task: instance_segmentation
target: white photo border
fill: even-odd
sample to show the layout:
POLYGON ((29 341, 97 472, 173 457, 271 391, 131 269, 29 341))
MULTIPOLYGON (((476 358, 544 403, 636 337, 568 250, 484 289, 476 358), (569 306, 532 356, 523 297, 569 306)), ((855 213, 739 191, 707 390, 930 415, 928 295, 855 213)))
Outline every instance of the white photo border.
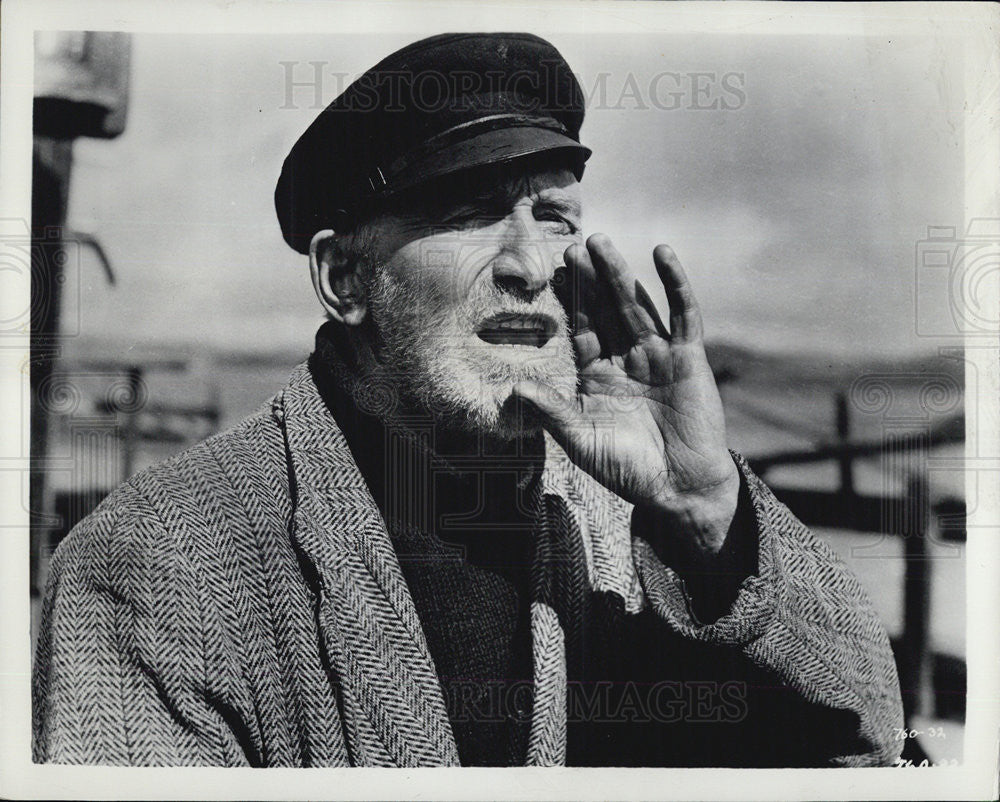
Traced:
MULTIPOLYGON (((1000 712, 1000 642, 996 637, 1000 604, 1000 486, 999 343, 968 342, 968 376, 977 380, 979 411, 974 442, 967 442, 967 480, 980 476, 977 508, 969 510, 968 567, 968 695, 963 766, 953 768, 764 770, 710 769, 314 769, 116 768, 37 765, 30 761, 29 531, 21 478, 28 471, 28 334, 0 341, 2 428, 0 466, 3 517, 0 541, 0 600, 3 606, 0 658, 0 793, 4 798, 201 799, 492 799, 606 799, 610 798, 759 799, 947 799, 996 798, 1000 712)), ((996 99, 1000 84, 1000 5, 973 3, 788 4, 777 2, 438 2, 217 2, 125 0, 10 0, 3 5, 1 54, 4 85, 0 100, 0 222, 30 219, 33 30, 92 30, 292 34, 305 31, 413 33, 414 38, 447 30, 530 30, 545 35, 665 30, 706 34, 906 35, 962 38, 966 68, 966 218, 999 218, 1000 136, 996 99)))

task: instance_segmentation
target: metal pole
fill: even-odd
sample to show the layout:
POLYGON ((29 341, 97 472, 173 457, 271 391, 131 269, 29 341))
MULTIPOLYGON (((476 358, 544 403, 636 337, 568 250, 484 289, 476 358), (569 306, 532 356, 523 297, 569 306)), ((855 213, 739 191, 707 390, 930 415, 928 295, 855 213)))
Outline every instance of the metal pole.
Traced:
POLYGON ((32 597, 40 596, 45 561, 43 534, 49 531, 40 523, 52 506, 49 502, 44 464, 48 449, 49 411, 45 392, 59 353, 59 322, 63 283, 66 279, 63 267, 66 261, 63 231, 66 219, 72 158, 72 140, 35 136, 33 151, 31 245, 30 382, 31 394, 29 504, 32 525, 30 553, 30 584, 32 597))

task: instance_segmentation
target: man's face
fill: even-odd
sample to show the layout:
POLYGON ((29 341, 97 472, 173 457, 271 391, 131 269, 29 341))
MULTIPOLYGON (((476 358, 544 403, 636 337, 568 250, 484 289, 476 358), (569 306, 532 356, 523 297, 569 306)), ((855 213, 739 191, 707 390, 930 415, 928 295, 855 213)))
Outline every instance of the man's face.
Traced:
POLYGON ((515 382, 526 379, 541 380, 572 396, 576 387, 576 368, 568 332, 567 316, 550 283, 568 245, 581 241, 579 185, 570 170, 517 171, 493 169, 470 182, 450 181, 445 192, 428 192, 427 198, 415 202, 412 195, 404 207, 381 219, 374 234, 378 264, 367 276, 369 311, 382 343, 381 372, 413 401, 447 426, 509 439, 523 433, 510 394, 515 382))

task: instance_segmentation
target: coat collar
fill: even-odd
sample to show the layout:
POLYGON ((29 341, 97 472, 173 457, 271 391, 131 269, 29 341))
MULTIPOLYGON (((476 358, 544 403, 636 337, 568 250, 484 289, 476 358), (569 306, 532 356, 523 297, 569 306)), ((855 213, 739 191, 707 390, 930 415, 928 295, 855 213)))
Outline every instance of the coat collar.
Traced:
MULTIPOLYGON (((382 517, 338 425, 326 405, 305 362, 295 369, 286 388, 274 399, 272 411, 284 431, 293 506, 292 540, 315 572, 318 588, 318 619, 324 652, 337 677, 346 738, 353 765, 435 766, 460 764, 443 693, 418 615, 382 517)), ((557 620, 558 590, 550 581, 555 563, 584 563, 591 588, 620 592, 630 610, 641 604, 641 593, 630 556, 627 510, 606 501, 609 494, 578 470, 547 433, 541 479, 534 484, 533 508, 537 510, 536 536, 540 555, 533 568, 535 598, 531 607, 535 698, 527 763, 549 765, 564 761, 566 671, 564 637, 557 620)))
POLYGON ((305 363, 296 368, 287 387, 274 402, 274 412, 284 428, 293 503, 292 539, 315 570, 319 586, 318 615, 324 651, 336 674, 349 751, 353 765, 438 766, 460 763, 441 689, 417 614, 381 516, 338 426, 321 398, 305 363))

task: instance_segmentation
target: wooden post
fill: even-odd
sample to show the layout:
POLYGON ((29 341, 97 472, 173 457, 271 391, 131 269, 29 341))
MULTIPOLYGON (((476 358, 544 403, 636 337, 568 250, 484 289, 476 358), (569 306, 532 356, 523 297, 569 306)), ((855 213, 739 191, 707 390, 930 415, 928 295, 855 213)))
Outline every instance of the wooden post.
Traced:
POLYGON ((121 427, 121 437, 123 442, 122 477, 121 481, 125 481, 131 477, 135 469, 135 456, 137 445, 136 419, 137 415, 142 383, 142 367, 131 365, 127 369, 128 394, 126 400, 127 408, 123 413, 123 419, 121 427))
POLYGON ((905 566, 904 587, 904 624, 900 658, 900 683, 903 690, 904 715, 907 721, 923 707, 920 702, 927 687, 928 677, 928 641, 931 568, 927 553, 928 497, 926 477, 920 472, 910 475, 906 490, 904 514, 907 519, 907 528, 903 537, 905 566))
MULTIPOLYGON (((842 390, 836 394, 836 428, 839 445, 847 446, 850 441, 850 420, 847 396, 842 390)), ((840 492, 847 499, 855 496, 855 489, 853 473, 853 455, 845 448, 841 453, 838 459, 840 482, 840 492)))

